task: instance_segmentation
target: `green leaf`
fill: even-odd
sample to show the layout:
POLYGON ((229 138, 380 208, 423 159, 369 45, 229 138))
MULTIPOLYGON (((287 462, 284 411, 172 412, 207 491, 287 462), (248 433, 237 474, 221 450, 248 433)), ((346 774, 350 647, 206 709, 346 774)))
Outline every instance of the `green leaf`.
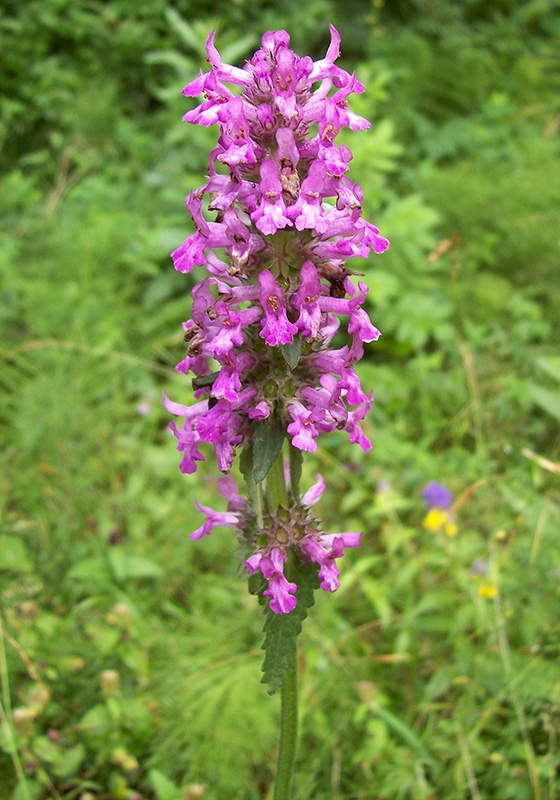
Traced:
POLYGON ((433 763, 433 759, 422 742, 416 734, 404 721, 388 710, 379 705, 375 708, 375 713, 399 736, 414 750, 416 751, 424 763, 429 764, 433 763))
POLYGON ((19 782, 11 796, 11 800, 37 800, 42 793, 44 788, 40 782, 34 780, 24 779, 24 781, 19 782))
POLYGON ((119 580, 124 580, 132 578, 155 578, 160 577, 163 573, 162 568, 156 563, 149 559, 144 557, 126 553, 119 548, 112 548, 109 552, 109 559, 116 578, 119 580))
POLYGON ((221 54, 224 61, 228 63, 233 64, 241 57, 247 54, 253 47, 255 41, 258 41, 253 33, 250 33, 240 39, 235 40, 221 49, 221 54))
POLYGON ((245 479, 247 490, 247 494, 257 518, 258 525, 262 528, 263 524, 262 501, 260 488, 256 485, 253 473, 253 445, 248 445, 243 451, 240 458, 240 470, 245 479))
POLYGON ((280 506, 287 507, 288 503, 286 489, 284 466, 284 461, 282 451, 280 451, 269 472, 266 487, 266 494, 268 501, 268 512, 274 514, 280 506))
POLYGON ((91 557, 78 562, 71 567, 66 574, 67 578, 78 580, 91 580, 95 582, 103 583, 109 581, 109 574, 106 563, 101 557, 91 557))
POLYGON ((153 789, 158 800, 180 800, 180 791, 170 779, 162 772, 156 769, 150 769, 148 776, 153 789))
POLYGON ((539 385, 533 385, 529 387, 529 393, 533 402, 539 406, 542 409, 560 421, 560 390, 553 391, 539 385))
POLYGON ((208 375, 200 376, 192 379, 192 386, 194 392, 200 389, 205 388, 211 387, 219 376, 220 372, 216 371, 208 375))
MULTIPOLYGON (((133 578, 159 578, 163 573, 162 568, 155 562, 145 557, 126 553, 119 546, 108 550, 108 560, 115 580, 121 581, 133 578)), ((100 557, 91 557, 78 562, 68 570, 67 577, 78 580, 89 580, 99 583, 111 582, 110 575, 107 566, 107 561, 100 557)))
POLYGON ((301 353, 301 340, 300 336, 296 336, 292 343, 281 345, 281 351, 285 361, 292 370, 296 367, 299 361, 301 353))
POLYGON ((88 710, 77 725, 79 729, 87 738, 91 738, 103 740, 108 736, 112 726, 112 722, 106 705, 101 702, 88 710))
POLYGON ((204 43, 200 36, 196 33, 189 23, 173 8, 169 8, 164 11, 168 22, 182 40, 186 44, 199 55, 206 56, 204 49, 204 43))
POLYGON ((113 653, 121 638, 121 631, 116 628, 101 624, 92 621, 87 623, 85 629, 88 636, 95 645, 97 650, 103 654, 113 653))
POLYGON ((82 744, 79 743, 62 754, 54 769, 57 776, 62 777, 71 777, 78 774, 79 768, 85 757, 85 750, 82 744))
POLYGON ((290 475, 290 487, 295 501, 299 503, 300 497, 300 486, 302 473, 303 457, 303 452, 290 444, 289 451, 290 475))
POLYGON ((256 483, 260 483, 265 479, 282 448, 284 435, 282 427, 278 419, 273 417, 265 421, 256 424, 253 435, 253 478, 256 483))
POLYGON ((298 605, 288 614, 277 614, 271 611, 268 598, 262 594, 268 584, 259 573, 254 573, 249 582, 250 593, 258 594, 260 604, 265 608, 265 621, 263 629, 265 636, 263 647, 265 655, 262 667, 263 675, 261 682, 268 684, 268 693, 272 695, 284 686, 286 669, 291 665, 296 647, 296 639, 301 631, 303 621, 307 616, 307 609, 314 604, 313 592, 318 586, 318 565, 311 562, 302 565, 288 558, 287 579, 297 584, 296 596, 298 605))
POLYGON ((32 565, 28 556, 24 542, 16 536, 10 535, 0 535, 0 570, 4 570, 17 573, 27 573, 32 571, 32 565))
POLYGON ((61 747, 49 740, 47 736, 38 736, 33 739, 33 752, 40 760, 51 764, 55 764, 60 761, 62 754, 61 747))
POLYGON ((535 360, 536 364, 558 383, 560 383, 560 356, 543 356, 535 360))

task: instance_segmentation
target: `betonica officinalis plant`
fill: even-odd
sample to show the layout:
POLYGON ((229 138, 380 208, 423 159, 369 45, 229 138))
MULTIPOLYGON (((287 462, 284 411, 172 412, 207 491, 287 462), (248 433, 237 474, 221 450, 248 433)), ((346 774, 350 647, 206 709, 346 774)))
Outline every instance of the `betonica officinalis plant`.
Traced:
POLYGON ((317 587, 333 593, 339 586, 338 562, 346 549, 360 546, 361 532, 326 532, 311 510, 326 488, 322 477, 302 494, 300 487, 303 453, 316 451, 319 434, 341 429, 366 452, 372 446, 359 425, 370 409, 374 395, 363 390, 354 366, 364 353, 364 343, 376 341, 380 334, 363 307, 368 288, 347 265, 348 259, 382 253, 390 245, 375 226, 362 218, 362 189, 348 175, 352 155, 348 147, 334 142, 342 127, 365 132, 371 124, 349 108, 348 97, 365 89, 356 77, 336 65, 341 39, 333 25, 326 57, 315 62, 292 52, 286 31, 266 32, 261 47, 242 69, 222 62, 211 33, 206 43, 210 68, 182 90, 187 97, 205 96, 203 102, 183 117, 193 124, 220 126, 217 144, 210 154, 207 183, 190 193, 185 202, 197 230, 172 253, 175 269, 188 274, 194 267, 207 275, 192 289, 192 319, 184 323, 186 355, 176 369, 191 375, 196 402, 190 407, 164 398, 164 406, 184 421, 181 428, 170 422, 182 456, 180 470, 191 475, 203 459, 201 444, 212 443, 221 473, 217 486, 228 504, 223 513, 196 503, 206 520, 190 537, 197 540, 221 525, 235 528, 251 592, 257 594, 266 614, 263 677, 270 694, 282 689, 280 746, 274 798, 289 799, 297 736, 297 688, 296 639, 317 587), (246 488, 241 494, 229 472, 236 455, 246 488), (341 322, 346 330, 346 343, 332 346, 341 322))

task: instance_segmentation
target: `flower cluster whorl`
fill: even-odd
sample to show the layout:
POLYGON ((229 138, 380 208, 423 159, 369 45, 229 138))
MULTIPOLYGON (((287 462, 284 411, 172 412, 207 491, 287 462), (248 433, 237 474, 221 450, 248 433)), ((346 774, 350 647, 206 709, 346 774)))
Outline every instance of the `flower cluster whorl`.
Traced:
POLYGON ((182 430, 170 423, 182 452, 181 471, 192 474, 203 457, 198 447, 204 442, 213 443, 221 471, 228 472, 236 449, 249 441, 255 425, 274 415, 297 449, 314 452, 318 433, 341 428, 366 451, 371 445, 359 427, 374 398, 363 391, 353 365, 363 355, 363 343, 377 340, 379 333, 362 307, 368 290, 362 281, 355 286, 345 265, 348 258, 384 252, 389 242, 361 216, 362 190, 345 175, 352 156, 348 147, 333 143, 341 127, 365 131, 371 124, 348 108, 347 95, 364 91, 361 82, 334 63, 339 54, 339 33, 331 26, 331 42, 324 59, 314 62, 291 51, 286 31, 268 32, 263 36, 262 47, 242 69, 223 63, 209 35, 207 49, 211 70, 186 86, 183 93, 190 98, 204 94, 205 100, 183 117, 189 122, 206 126, 220 124, 218 146, 211 152, 208 183, 188 195, 186 204, 197 230, 172 254, 175 266, 182 273, 203 265, 209 275, 193 289, 192 319, 184 324, 187 355, 176 369, 194 375, 193 385, 198 402, 189 407, 163 399, 167 410, 186 419, 182 430), (351 344, 335 349, 329 347, 341 321, 334 315, 347 315, 351 344), (216 213, 215 221, 207 221, 204 210, 216 213), (242 87, 236 96, 225 84, 242 87))
MULTIPOLYGON (((233 478, 229 475, 221 478, 218 483, 219 491, 227 501, 227 512, 218 512, 195 501, 196 508, 205 515, 205 522, 191 534, 191 539, 197 540, 210 533, 214 527, 234 527, 237 531, 239 540, 253 552, 243 563, 251 576, 258 568, 268 583, 263 595, 270 598, 270 609, 277 614, 289 613, 297 606, 296 584, 287 580, 284 570, 289 550, 296 550, 301 561, 314 562, 318 567, 318 577, 320 588, 333 593, 340 585, 339 571, 336 561, 344 555, 345 548, 354 548, 359 546, 362 534, 353 532, 329 534, 323 532, 319 521, 311 514, 310 509, 321 497, 325 489, 325 484, 321 474, 316 474, 316 483, 308 489, 297 504, 292 504, 290 508, 279 507, 276 513, 265 518, 263 528, 259 529, 252 504, 240 496, 233 478)), ((289 467, 285 464, 286 489, 289 494, 289 467)))

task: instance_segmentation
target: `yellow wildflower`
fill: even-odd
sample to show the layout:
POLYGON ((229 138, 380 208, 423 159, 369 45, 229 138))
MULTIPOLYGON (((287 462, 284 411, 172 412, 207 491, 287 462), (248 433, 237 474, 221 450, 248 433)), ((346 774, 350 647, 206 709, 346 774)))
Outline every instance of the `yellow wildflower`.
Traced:
POLYGON ((443 529, 447 536, 452 537, 456 536, 458 532, 458 528, 452 516, 445 510, 434 506, 428 513, 424 520, 423 525, 426 530, 433 531, 438 531, 443 529))
POLYGON ((423 524, 426 529, 432 531, 439 531, 446 522, 448 518, 447 512, 440 508, 434 507, 428 513, 423 524))
POLYGON ((456 523, 451 521, 447 521, 444 527, 444 530, 447 536, 451 537, 455 537, 458 532, 458 527, 456 523))
POLYGON ((481 584, 478 588, 478 596, 488 599, 493 599, 497 597, 498 593, 496 586, 489 584, 481 584))

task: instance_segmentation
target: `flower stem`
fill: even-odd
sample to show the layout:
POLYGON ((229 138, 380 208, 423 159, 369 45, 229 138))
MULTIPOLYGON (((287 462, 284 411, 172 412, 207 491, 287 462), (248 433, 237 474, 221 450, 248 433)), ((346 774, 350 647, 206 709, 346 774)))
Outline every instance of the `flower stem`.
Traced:
POLYGON ((286 672, 286 680, 282 689, 281 704, 281 726, 279 751, 274 796, 274 800, 291 800, 291 785, 294 770, 298 728, 298 696, 297 663, 297 644, 295 641, 292 662, 286 672))

